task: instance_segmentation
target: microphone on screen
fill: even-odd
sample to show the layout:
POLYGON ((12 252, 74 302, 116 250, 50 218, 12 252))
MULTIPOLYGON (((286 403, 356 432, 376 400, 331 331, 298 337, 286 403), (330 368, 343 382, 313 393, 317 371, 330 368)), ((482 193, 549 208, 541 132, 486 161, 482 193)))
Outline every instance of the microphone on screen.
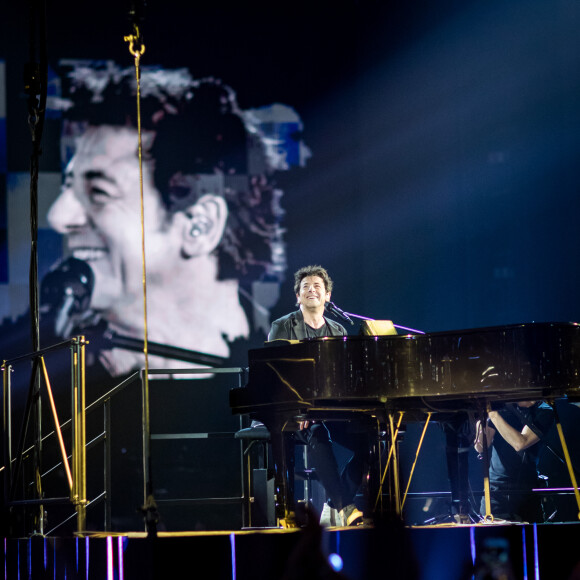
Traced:
POLYGON ((60 337, 67 338, 75 324, 76 318, 88 311, 94 286, 94 274, 92 268, 84 261, 71 257, 62 262, 42 279, 40 296, 41 306, 41 313, 48 318, 52 319, 55 334, 60 337))

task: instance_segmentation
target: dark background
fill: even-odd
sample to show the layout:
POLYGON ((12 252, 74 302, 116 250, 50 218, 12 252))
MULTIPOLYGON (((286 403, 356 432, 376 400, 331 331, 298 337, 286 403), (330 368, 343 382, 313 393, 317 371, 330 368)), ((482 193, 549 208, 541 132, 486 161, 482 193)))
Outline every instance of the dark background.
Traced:
MULTIPOLYGON (((187 66, 195 77, 214 76, 233 86, 243 109, 279 102, 295 108, 304 123, 304 139, 313 154, 306 167, 281 175, 289 267, 281 299, 271 315, 277 317, 293 309, 292 273, 305 263, 321 263, 336 281, 332 300, 347 311, 431 332, 535 321, 576 321, 580 319, 579 290, 580 45, 580 3, 576 0, 524 0, 383 2, 347 0, 343 2, 187 2, 149 0, 142 27, 146 50, 141 63, 170 67, 187 66)), ((122 37, 131 33, 127 2, 107 0, 93 3, 66 1, 48 3, 48 57, 53 66, 62 58, 112 59, 129 67, 134 62, 122 37)), ((1 54, 7 60, 8 169, 27 171, 30 145, 21 79, 30 44, 26 2, 11 2, 3 8, 1 54)), ((48 123, 41 167, 58 172, 58 130, 48 123)), ((430 475, 434 487, 446 486, 441 467, 430 475)))
MULTIPOLYGON (((141 63, 189 67, 195 77, 214 75, 235 88, 242 109, 279 102, 293 106, 304 120, 304 140, 314 153, 307 167, 279 177, 285 196, 289 274, 305 263, 323 263, 337 282, 333 300, 347 311, 430 331, 533 321, 574 321, 578 319, 578 160, 580 149, 580 37, 580 6, 576 0, 492 2, 374 2, 370 1, 267 3, 188 3, 150 0, 144 10, 143 33, 146 49, 141 63)), ((131 67, 133 60, 122 37, 131 33, 127 2, 68 2, 48 3, 48 61, 55 64, 61 58, 108 58, 131 67)), ((27 169, 30 143, 21 88, 22 64, 28 57, 27 3, 9 3, 3 34, 8 73, 9 167, 27 169)), ((294 301, 289 283, 274 315, 286 313, 294 301)), ((45 142, 45 166, 57 159, 49 126, 45 142)))

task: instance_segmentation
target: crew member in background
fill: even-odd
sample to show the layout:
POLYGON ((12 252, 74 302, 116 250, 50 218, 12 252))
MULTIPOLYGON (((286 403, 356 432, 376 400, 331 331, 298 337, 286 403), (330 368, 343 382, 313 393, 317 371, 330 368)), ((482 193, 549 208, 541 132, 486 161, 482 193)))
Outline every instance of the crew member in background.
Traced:
MULTIPOLYGON (((523 401, 516 404, 508 404, 498 411, 489 411, 486 428, 486 439, 491 453, 489 471, 491 512, 495 520, 499 519, 518 522, 544 522, 540 498, 531 491, 539 484, 537 467, 540 453, 545 444, 544 438, 554 421, 553 409, 547 403, 540 401, 523 401)), ((482 424, 478 420, 476 428, 475 450, 481 454, 484 448, 482 424)), ((481 502, 480 513, 486 516, 485 495, 481 502)))

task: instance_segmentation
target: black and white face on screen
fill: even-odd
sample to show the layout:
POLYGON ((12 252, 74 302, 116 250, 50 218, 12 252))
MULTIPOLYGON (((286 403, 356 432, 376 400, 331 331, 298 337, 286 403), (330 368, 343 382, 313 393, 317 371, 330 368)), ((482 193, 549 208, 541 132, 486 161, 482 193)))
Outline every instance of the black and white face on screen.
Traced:
MULTIPOLYGON (((87 263, 95 276, 89 309, 115 334, 142 339, 145 329, 143 275, 145 249, 147 332, 149 341, 228 359, 232 341, 248 338, 253 329, 265 333, 270 322, 263 315, 275 304, 286 265, 281 202, 283 192, 274 185, 273 174, 304 164, 310 153, 301 141, 275 139, 274 130, 285 136, 302 123, 290 106, 275 105, 242 111, 231 88, 214 79, 194 80, 187 70, 144 69, 141 76, 142 98, 141 166, 139 162, 139 137, 133 112, 135 87, 131 69, 80 61, 63 67, 63 125, 61 149, 66 167, 61 191, 50 207, 47 218, 50 226, 64 237, 65 255, 87 263)), ((114 376, 142 366, 141 354, 112 347, 99 354, 102 362, 114 376)), ((155 368, 174 368, 191 364, 152 356, 155 368)))

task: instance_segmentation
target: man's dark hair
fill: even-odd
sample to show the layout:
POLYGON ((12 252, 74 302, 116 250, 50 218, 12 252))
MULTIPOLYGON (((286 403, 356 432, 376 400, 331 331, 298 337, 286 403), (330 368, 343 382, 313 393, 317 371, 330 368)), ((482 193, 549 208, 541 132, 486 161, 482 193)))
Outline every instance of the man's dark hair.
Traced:
POLYGON ((294 288, 295 294, 299 294, 302 280, 306 277, 313 276, 319 277, 323 280, 326 292, 332 292, 333 282, 328 273, 322 266, 316 265, 311 265, 300 268, 294 275, 294 288))
MULTIPOLYGON (((141 125, 143 131, 152 131, 156 134, 152 146, 144 152, 144 157, 154 160, 154 180, 168 211, 179 211, 194 204, 204 193, 212 192, 222 195, 228 204, 228 219, 223 236, 215 251, 219 260, 219 279, 237 278, 247 286, 254 280, 282 281, 286 270, 286 253, 281 222, 284 212, 280 205, 282 191, 276 187, 272 174, 279 169, 289 169, 276 164, 282 158, 275 142, 261 133, 260 126, 251 124, 251 116, 239 109, 235 94, 230 87, 213 78, 194 80, 186 69, 169 70, 152 66, 141 73, 141 125), (178 186, 172 178, 178 174, 195 176, 196 187, 178 186)), ((103 125, 137 128, 134 70, 120 68, 112 62, 88 63, 75 61, 61 63, 63 126, 63 136, 69 136, 69 144, 88 127, 103 125)), ((71 144, 69 156, 75 151, 71 144)))

